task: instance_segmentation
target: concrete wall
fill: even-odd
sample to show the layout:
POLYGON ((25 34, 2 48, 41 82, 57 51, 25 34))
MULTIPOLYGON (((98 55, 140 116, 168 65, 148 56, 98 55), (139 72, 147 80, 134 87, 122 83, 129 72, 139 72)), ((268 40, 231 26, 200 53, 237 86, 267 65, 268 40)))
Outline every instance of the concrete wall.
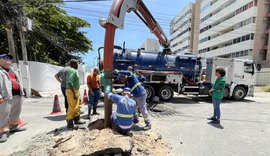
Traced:
MULTIPOLYGON (((31 87, 32 88, 38 91, 42 92, 46 91, 50 91, 60 89, 60 83, 56 80, 54 76, 62 67, 44 63, 36 62, 29 61, 29 71, 30 75, 31 87)), ((79 73, 80 78, 80 82, 81 84, 85 84, 86 83, 86 79, 87 73, 85 73, 85 66, 83 65, 79 65, 78 73, 79 73)), ((22 62, 20 62, 20 69, 23 71, 20 71, 21 75, 24 75, 21 77, 23 84, 23 85, 27 84, 24 74, 25 70, 24 66, 22 62)))

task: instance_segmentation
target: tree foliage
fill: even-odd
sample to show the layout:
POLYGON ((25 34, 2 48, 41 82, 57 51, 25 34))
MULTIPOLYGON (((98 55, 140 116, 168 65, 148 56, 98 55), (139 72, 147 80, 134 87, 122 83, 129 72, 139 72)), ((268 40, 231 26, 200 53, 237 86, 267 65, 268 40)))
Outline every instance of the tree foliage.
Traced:
MULTIPOLYGON (((34 24, 33 31, 27 31, 26 35, 27 39, 27 46, 28 56, 29 60, 32 60, 50 63, 63 65, 72 58, 80 58, 79 55, 85 54, 90 50, 92 50, 92 43, 85 35, 87 34, 82 29, 91 26, 88 22, 77 17, 69 16, 66 11, 54 4, 50 3, 46 3, 46 0, 23 0, 23 10, 25 14, 28 18, 32 19, 34 24)), ((2 36, 4 32, 3 20, 0 19, 2 26, 0 26, 0 36, 1 34, 0 47, 2 50, 7 48, 7 41, 2 37, 6 37, 6 35, 2 36)), ((55 0, 50 0, 50 2, 54 2, 55 0)), ((59 0, 56 1, 59 5, 59 0)), ((18 43, 18 47, 20 46, 18 43)), ((63 3, 60 4, 63 5, 63 3)))

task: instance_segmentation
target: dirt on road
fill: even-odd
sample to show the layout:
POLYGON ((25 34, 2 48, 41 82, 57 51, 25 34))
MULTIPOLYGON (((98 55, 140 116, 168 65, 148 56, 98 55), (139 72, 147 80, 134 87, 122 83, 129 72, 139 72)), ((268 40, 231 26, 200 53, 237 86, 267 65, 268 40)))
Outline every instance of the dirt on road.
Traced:
POLYGON ((128 136, 124 136, 118 133, 111 129, 103 129, 98 126, 102 121, 98 121, 93 125, 88 128, 82 126, 80 129, 72 131, 68 131, 64 128, 57 129, 49 133, 40 135, 35 137, 31 140, 27 149, 11 154, 17 156, 23 156, 27 155, 34 156, 46 155, 55 156, 65 156, 70 155, 74 156, 81 155, 88 156, 111 155, 131 155, 146 156, 151 155, 155 156, 160 155, 165 156, 170 155, 169 151, 170 147, 165 143, 163 141, 161 136, 152 131, 147 132, 145 131, 134 131, 128 136))

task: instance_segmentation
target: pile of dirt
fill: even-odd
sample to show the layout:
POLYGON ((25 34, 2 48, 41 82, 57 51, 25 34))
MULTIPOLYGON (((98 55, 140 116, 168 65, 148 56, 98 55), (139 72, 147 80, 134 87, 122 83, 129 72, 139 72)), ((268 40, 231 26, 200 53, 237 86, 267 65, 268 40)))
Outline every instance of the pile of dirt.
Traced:
POLYGON ((63 156, 70 155, 74 156, 80 155, 89 156, 112 155, 127 155, 146 156, 150 155, 157 156, 165 156, 170 155, 168 145, 162 141, 162 136, 154 133, 150 131, 147 132, 143 131, 136 131, 132 132, 129 136, 124 136, 110 129, 104 129, 97 125, 102 125, 103 120, 98 120, 89 125, 89 130, 85 128, 72 131, 67 131, 63 132, 59 131, 55 131, 54 133, 45 135, 41 137, 35 138, 33 141, 33 145, 30 145, 28 149, 14 154, 15 155, 38 155, 63 156))
POLYGON ((72 155, 87 155, 91 156, 106 155, 137 155, 144 156, 151 155, 156 156, 160 155, 164 156, 169 155, 168 148, 166 144, 162 142, 162 138, 160 135, 139 133, 135 133, 129 136, 124 136, 117 133, 110 129, 105 129, 101 130, 94 130, 86 132, 87 131, 75 131, 68 134, 59 138, 55 141, 57 145, 49 154, 57 156, 72 155))

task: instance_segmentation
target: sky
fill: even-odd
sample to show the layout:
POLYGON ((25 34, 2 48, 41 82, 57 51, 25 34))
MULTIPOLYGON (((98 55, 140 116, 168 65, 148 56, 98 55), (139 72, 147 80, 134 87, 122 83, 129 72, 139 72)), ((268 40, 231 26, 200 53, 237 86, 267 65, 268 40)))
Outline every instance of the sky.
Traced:
MULTIPOLYGON (((104 46, 105 29, 100 26, 98 22, 99 18, 103 17, 107 18, 111 6, 113 1, 102 1, 98 2, 67 2, 65 6, 60 6, 67 11, 69 15, 78 17, 87 21, 91 24, 91 27, 82 29, 83 31, 87 32, 87 36, 93 43, 93 51, 91 51, 87 54, 83 56, 83 60, 87 65, 92 66, 96 66, 97 62, 98 48, 104 46)), ((115 45, 122 46, 124 41, 126 42, 126 48, 131 49, 138 49, 147 38, 156 38, 143 23, 132 11, 131 13, 127 14, 125 19, 124 30, 117 29, 115 39, 115 45)), ((169 25, 171 20, 186 6, 191 2, 194 2, 194 0, 143 0, 149 10, 156 19, 163 29, 169 38, 169 25)), ((103 51, 102 54, 103 57, 103 51)))

